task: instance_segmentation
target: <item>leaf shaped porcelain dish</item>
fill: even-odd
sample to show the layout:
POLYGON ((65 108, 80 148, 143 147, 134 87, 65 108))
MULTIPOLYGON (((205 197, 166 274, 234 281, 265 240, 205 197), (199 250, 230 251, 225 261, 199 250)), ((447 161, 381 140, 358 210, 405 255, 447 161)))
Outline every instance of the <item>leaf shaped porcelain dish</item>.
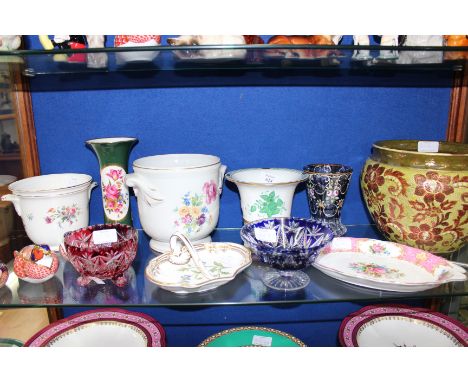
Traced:
POLYGON ((443 314, 425 309, 396 305, 371 305, 363 308, 345 318, 340 326, 339 339, 342 346, 351 347, 381 346, 390 347, 414 347, 418 346, 429 347, 464 347, 468 346, 468 330, 463 324, 443 314))
POLYGON ((356 238, 341 237, 335 239, 321 251, 313 266, 329 276, 352 284, 380 290, 399 292, 415 292, 430 289, 451 281, 462 281, 466 280, 465 270, 441 257, 423 250, 391 242, 362 238, 356 238))
POLYGON ((183 294, 207 291, 218 287, 232 280, 241 272, 250 265, 252 261, 250 251, 245 247, 239 244, 218 242, 199 244, 192 247, 184 236, 185 247, 175 254, 172 237, 171 244, 172 251, 166 252, 150 261, 145 271, 146 278, 160 287, 175 293, 183 294))
POLYGON ((165 332, 161 325, 151 317, 142 313, 113 308, 91 310, 76 314, 64 319, 54 322, 37 333, 26 342, 25 346, 30 347, 144 347, 156 347, 165 346, 165 332))

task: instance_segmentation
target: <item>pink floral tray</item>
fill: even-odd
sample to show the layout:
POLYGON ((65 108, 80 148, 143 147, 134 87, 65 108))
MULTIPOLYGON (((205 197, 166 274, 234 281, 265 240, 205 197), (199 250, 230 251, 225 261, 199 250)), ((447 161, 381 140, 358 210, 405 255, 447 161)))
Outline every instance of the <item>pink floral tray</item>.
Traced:
POLYGON ((401 305, 371 305, 363 308, 345 318, 342 323, 339 330, 339 340, 342 346, 350 347, 377 346, 395 346, 400 347, 429 346, 441 346, 446 347, 450 346, 463 347, 468 346, 468 328, 461 323, 443 314, 425 309, 401 305))
POLYGON ((53 323, 49 325, 37 333, 25 343, 25 346, 36 347, 95 346, 106 347, 128 346, 159 347, 165 346, 165 332, 161 325, 151 317, 145 314, 114 308, 104 308, 79 313, 53 323))
POLYGON ((313 264, 318 269, 329 276, 352 284, 380 290, 403 292, 415 292, 430 289, 451 281, 462 281, 466 280, 465 270, 441 257, 432 254, 426 251, 396 243, 364 238, 356 238, 340 237, 334 239, 328 246, 323 249, 313 264))

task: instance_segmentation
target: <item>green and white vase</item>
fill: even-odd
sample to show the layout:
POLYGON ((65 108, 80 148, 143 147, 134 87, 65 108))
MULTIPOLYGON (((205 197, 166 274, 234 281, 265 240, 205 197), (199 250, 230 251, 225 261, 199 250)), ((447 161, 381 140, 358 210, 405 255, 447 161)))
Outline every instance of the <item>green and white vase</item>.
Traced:
POLYGON ((98 157, 100 168, 102 197, 103 201, 104 214, 106 223, 119 223, 132 225, 132 221, 129 198, 129 190, 125 183, 125 178, 128 171, 128 161, 130 152, 132 148, 138 141, 136 138, 118 137, 112 138, 104 138, 89 140, 85 143, 92 148, 98 157))
POLYGON ((276 217, 290 217, 293 199, 296 187, 308 178, 301 171, 293 169, 281 168, 248 168, 229 172, 226 176, 227 180, 237 185, 240 194, 242 214, 244 224, 258 220, 276 217))

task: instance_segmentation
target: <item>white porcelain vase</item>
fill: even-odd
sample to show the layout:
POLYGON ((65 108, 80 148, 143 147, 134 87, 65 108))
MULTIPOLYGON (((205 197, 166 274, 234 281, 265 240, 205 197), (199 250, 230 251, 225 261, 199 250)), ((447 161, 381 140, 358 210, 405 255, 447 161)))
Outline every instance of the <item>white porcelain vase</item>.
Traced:
POLYGON ((295 190, 298 184, 306 180, 307 176, 298 170, 282 168, 249 168, 230 172, 226 175, 226 179, 236 184, 240 193, 241 205, 244 223, 267 218, 278 217, 290 217, 293 198, 295 190))
POLYGON ((96 184, 89 175, 81 174, 51 174, 22 179, 9 185, 9 190, 13 193, 1 196, 1 200, 13 202, 16 211, 22 219, 25 230, 32 243, 49 245, 52 250, 58 250, 59 244, 63 241, 63 237, 66 232, 86 227, 89 223, 89 200, 91 191, 96 184))
POLYGON ((226 166, 222 165, 219 158, 215 156, 199 154, 169 154, 144 157, 133 162, 134 173, 126 175, 126 185, 133 188, 137 198, 140 221, 144 231, 151 237, 150 245, 153 250, 163 252, 169 250, 169 240, 174 232, 179 231, 186 235, 193 243, 207 242, 211 241, 210 235, 216 226, 219 216, 220 195, 222 191, 223 180, 226 166))

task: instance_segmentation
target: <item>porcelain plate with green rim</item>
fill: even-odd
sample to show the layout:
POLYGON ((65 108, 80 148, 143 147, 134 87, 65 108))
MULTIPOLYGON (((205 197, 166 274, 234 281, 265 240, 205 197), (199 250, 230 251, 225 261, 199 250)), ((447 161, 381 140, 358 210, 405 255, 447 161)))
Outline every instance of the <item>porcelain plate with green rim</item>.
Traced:
POLYGON ((263 327, 247 326, 245 327, 240 327, 224 330, 209 337, 202 342, 199 346, 208 347, 305 347, 306 345, 299 339, 287 333, 274 329, 263 327))
POLYGON ((19 340, 11 338, 0 338, 0 348, 3 347, 23 347, 24 343, 19 340))

